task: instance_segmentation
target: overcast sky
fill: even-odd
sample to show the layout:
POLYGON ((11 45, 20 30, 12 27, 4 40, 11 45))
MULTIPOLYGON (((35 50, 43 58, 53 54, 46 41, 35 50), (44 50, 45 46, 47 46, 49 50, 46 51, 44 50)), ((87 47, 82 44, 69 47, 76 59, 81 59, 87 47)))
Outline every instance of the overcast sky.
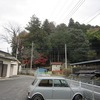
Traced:
MULTIPOLYGON (((3 30, 2 26, 6 26, 9 22, 11 23, 15 23, 19 25, 19 26, 24 28, 29 21, 30 21, 30 17, 35 14, 42 22, 46 19, 48 19, 50 21, 54 21, 56 25, 62 23, 68 24, 69 19, 72 18, 75 20, 73 21, 77 21, 81 23, 89 24, 94 25, 99 25, 100 27, 100 0, 0 0, 0 34, 5 34, 4 30, 3 30)), ((0 41, 0 50, 7 51, 7 47, 9 50, 9 45, 1 40, 0 41)))

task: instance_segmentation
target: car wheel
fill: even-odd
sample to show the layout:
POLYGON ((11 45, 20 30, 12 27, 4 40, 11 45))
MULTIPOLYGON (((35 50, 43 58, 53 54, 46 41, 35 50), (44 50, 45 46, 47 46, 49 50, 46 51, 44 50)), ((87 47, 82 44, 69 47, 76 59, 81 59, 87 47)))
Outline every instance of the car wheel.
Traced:
POLYGON ((74 98, 74 100, 83 100, 83 97, 80 95, 76 95, 74 98))
POLYGON ((42 96, 37 94, 38 95, 33 96, 32 100, 44 100, 42 96))

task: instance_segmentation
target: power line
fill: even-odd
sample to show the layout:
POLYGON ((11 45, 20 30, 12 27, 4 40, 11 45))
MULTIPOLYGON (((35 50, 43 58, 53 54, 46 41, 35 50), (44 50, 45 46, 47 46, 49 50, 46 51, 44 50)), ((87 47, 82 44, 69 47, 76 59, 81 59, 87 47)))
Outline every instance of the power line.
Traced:
MULTIPOLYGON (((63 2, 63 3, 60 8, 61 8, 58 12, 57 10, 56 16, 56 20, 58 18, 59 14, 59 12, 60 14, 63 9, 64 11, 71 6, 73 4, 73 0, 71 2, 67 7, 67 8, 66 7, 67 2, 68 4, 68 0, 67 1, 65 0, 65 2, 63 2), (66 9, 64 9, 65 7, 66 9)), ((55 14, 55 12, 59 6, 59 5, 61 1, 60 2, 58 1, 55 7, 55 11, 54 9, 53 11, 50 18, 54 16, 53 15, 55 14)), ((66 12, 62 13, 64 14, 66 12)), ((61 14, 60 16, 62 16, 61 14)), ((69 0, 69 1, 70 1, 71 0, 69 0)), ((75 1, 76 0, 74 0, 74 1, 75 1)))
MULTIPOLYGON (((64 21, 66 21, 66 18, 68 19, 73 16, 72 16, 81 6, 85 2, 85 0, 79 0, 75 6, 72 8, 72 10, 68 13, 66 18, 64 18, 64 21)), ((53 14, 52 13, 50 18, 54 15, 54 13, 56 10, 58 6, 59 1, 57 3, 55 7, 55 10, 53 10, 53 14)), ((73 2, 73 0, 67 8, 70 7, 73 2)), ((63 3, 64 6, 66 5, 66 2, 63 3)), ((66 13, 64 12, 63 14, 66 13)), ((65 7, 62 7, 65 8, 65 7)), ((58 18, 58 17, 55 17, 58 18)), ((62 16, 62 15, 60 17, 62 16)), ((60 10, 61 11, 61 10, 60 10)), ((58 13, 57 13, 58 14, 58 13)), ((56 15, 57 16, 57 15, 56 15)))
POLYGON ((64 19, 65 21, 67 17, 68 20, 68 18, 72 17, 72 16, 82 5, 85 1, 86 0, 79 0, 75 6, 73 8, 67 15, 68 16, 64 19))
POLYGON ((55 12, 58 7, 59 1, 61 0, 58 0, 58 1, 55 6, 52 12, 51 11, 51 15, 49 19, 51 19, 53 16, 55 12))
POLYGON ((87 24, 91 22, 93 20, 98 16, 100 15, 100 12, 97 14, 91 19, 87 22, 87 24))
POLYGON ((72 0, 68 6, 67 5, 67 9, 66 7, 64 11, 60 16, 59 18, 60 20, 62 16, 66 13, 66 8, 67 10, 70 6, 71 8, 71 6, 73 2, 73 0, 72 0))
MULTIPOLYGON (((59 13, 61 13, 61 11, 65 8, 67 3, 68 3, 68 0, 64 0, 66 1, 64 2, 63 3, 60 8, 62 8, 57 12, 56 16, 60 16, 59 15, 59 13)), ((55 17, 57 18, 59 17, 55 17)))
POLYGON ((82 21, 82 23, 83 23, 93 16, 99 11, 100 11, 100 9, 96 11, 95 10, 94 14, 89 16, 82 21))

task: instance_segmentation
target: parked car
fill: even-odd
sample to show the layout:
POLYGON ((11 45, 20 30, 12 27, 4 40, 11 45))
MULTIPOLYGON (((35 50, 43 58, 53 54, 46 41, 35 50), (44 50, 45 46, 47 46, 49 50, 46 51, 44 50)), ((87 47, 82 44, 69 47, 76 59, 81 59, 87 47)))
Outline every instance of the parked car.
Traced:
POLYGON ((35 78, 35 79, 30 86, 28 90, 28 99, 35 100, 83 100, 84 98, 82 93, 82 89, 81 89, 78 87, 72 87, 74 88, 70 87, 70 86, 65 78, 61 77, 53 77, 49 76, 47 77, 39 77, 35 78))

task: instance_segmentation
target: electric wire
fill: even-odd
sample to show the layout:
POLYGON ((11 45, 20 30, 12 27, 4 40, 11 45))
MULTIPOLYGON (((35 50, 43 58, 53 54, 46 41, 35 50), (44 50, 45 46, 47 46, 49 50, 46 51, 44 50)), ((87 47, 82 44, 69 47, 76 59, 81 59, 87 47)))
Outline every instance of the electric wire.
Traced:
MULTIPOLYGON (((64 18, 64 22, 66 22, 66 20, 69 18, 72 17, 72 16, 81 6, 85 2, 85 0, 79 0, 76 5, 72 8, 72 10, 68 13, 66 18, 64 18), (67 19, 66 19, 67 18, 67 19)), ((50 18, 54 15, 54 13, 56 10, 53 10, 53 14, 52 13, 50 18)), ((58 1, 56 6, 55 9, 57 9, 59 1, 58 1)), ((63 5, 66 5, 66 2, 65 1, 63 5)), ((69 6, 67 8, 72 4, 73 0, 69 6)), ((61 18, 61 15, 60 15, 61 18)), ((55 17, 58 18, 58 17, 55 17)), ((61 11, 61 10, 60 10, 61 11)), ((65 12, 64 12, 65 13, 65 12)), ((57 16, 57 15, 56 15, 57 16)))
POLYGON ((79 0, 77 3, 67 15, 69 16, 69 15, 73 13, 74 10, 78 7, 82 0, 79 0))
MULTIPOLYGON (((62 20, 62 18, 61 18, 67 11, 68 15, 67 13, 67 15, 64 19, 63 22, 67 22, 66 21, 70 19, 68 18, 71 18, 83 4, 85 1, 86 0, 79 0, 76 4, 71 10, 70 13, 69 11, 69 14, 67 10, 66 12, 65 9, 69 10, 68 8, 72 5, 73 1, 73 0, 71 2, 67 7, 67 9, 66 6, 67 2, 65 1, 62 6, 64 7, 59 7, 63 9, 58 10, 60 11, 56 13, 56 15, 56 19, 59 20, 59 19, 62 20), (59 14, 61 12, 64 11, 63 13, 62 12, 60 16, 58 15, 57 14, 59 14)), ((92 18, 90 17, 92 16, 90 16, 83 21, 83 22, 90 18, 91 18, 91 19, 87 22, 87 24, 94 20, 96 17, 100 15, 100 13, 99 13, 94 16, 92 18)), ((59 6, 59 3, 61 2, 58 1, 55 7, 55 10, 53 10, 53 14, 51 14, 51 19, 55 13, 55 12, 59 6)), ((98 12, 97 10, 95 13, 98 12)), ((99 8, 99 10, 100 10, 100 9, 99 8)))
MULTIPOLYGON (((70 14, 72 16, 78 9, 83 3, 82 2, 84 2, 85 0, 79 0, 76 5, 72 8, 72 10, 67 14, 69 16, 68 18, 70 17, 70 14), (76 10, 76 11, 75 10, 76 10)), ((55 6, 55 10, 53 10, 53 14, 51 14, 52 17, 54 15, 54 13, 55 12, 58 6, 58 4, 59 2, 57 2, 57 5, 55 6)), ((64 6, 67 3, 65 2, 64 6)), ((72 4, 73 0, 70 5, 72 4)), ((58 17, 55 17, 58 18, 58 17)), ((65 18, 66 21, 66 18, 65 18)), ((69 7, 69 6, 68 7, 69 7)), ((56 16, 57 16, 57 15, 56 16)), ((51 18, 51 17, 50 17, 51 18)))
MULTIPOLYGON (((56 15, 57 16, 58 16, 57 18, 56 16, 56 19, 60 18, 59 17, 59 12, 60 13, 63 11, 61 10, 65 10, 63 9, 67 6, 65 5, 69 2, 66 0, 65 1, 64 3, 63 1, 63 5, 62 3, 61 8, 56 15)), ((71 0, 69 0, 69 1, 70 1, 71 0)), ((60 16, 61 16, 61 15, 60 14, 60 16)))
POLYGON ((97 14, 91 19, 87 22, 87 24, 94 20, 96 17, 100 15, 100 12, 97 14))
POLYGON ((50 15, 49 19, 52 19, 56 10, 57 10, 59 3, 60 2, 62 1, 60 0, 58 0, 58 1, 55 6, 52 12, 51 13, 51 17, 50 15))
POLYGON ((66 13, 66 9, 69 10, 68 8, 70 8, 73 2, 73 0, 69 3, 69 5, 67 6, 67 8, 65 8, 66 7, 66 4, 64 5, 65 6, 64 8, 65 8, 64 12, 63 11, 58 20, 60 20, 62 18, 62 16, 64 16, 65 13, 66 13))
POLYGON ((64 20, 65 22, 68 18, 72 17, 73 14, 76 13, 76 12, 82 5, 85 1, 86 0, 79 0, 78 2, 73 8, 67 15, 67 16, 64 20))
MULTIPOLYGON (((93 16, 99 11, 100 11, 100 9, 96 11, 95 12, 94 14, 89 16, 82 21, 82 23, 83 23, 93 16)), ((87 23, 88 23, 88 22, 87 21, 87 23)))

